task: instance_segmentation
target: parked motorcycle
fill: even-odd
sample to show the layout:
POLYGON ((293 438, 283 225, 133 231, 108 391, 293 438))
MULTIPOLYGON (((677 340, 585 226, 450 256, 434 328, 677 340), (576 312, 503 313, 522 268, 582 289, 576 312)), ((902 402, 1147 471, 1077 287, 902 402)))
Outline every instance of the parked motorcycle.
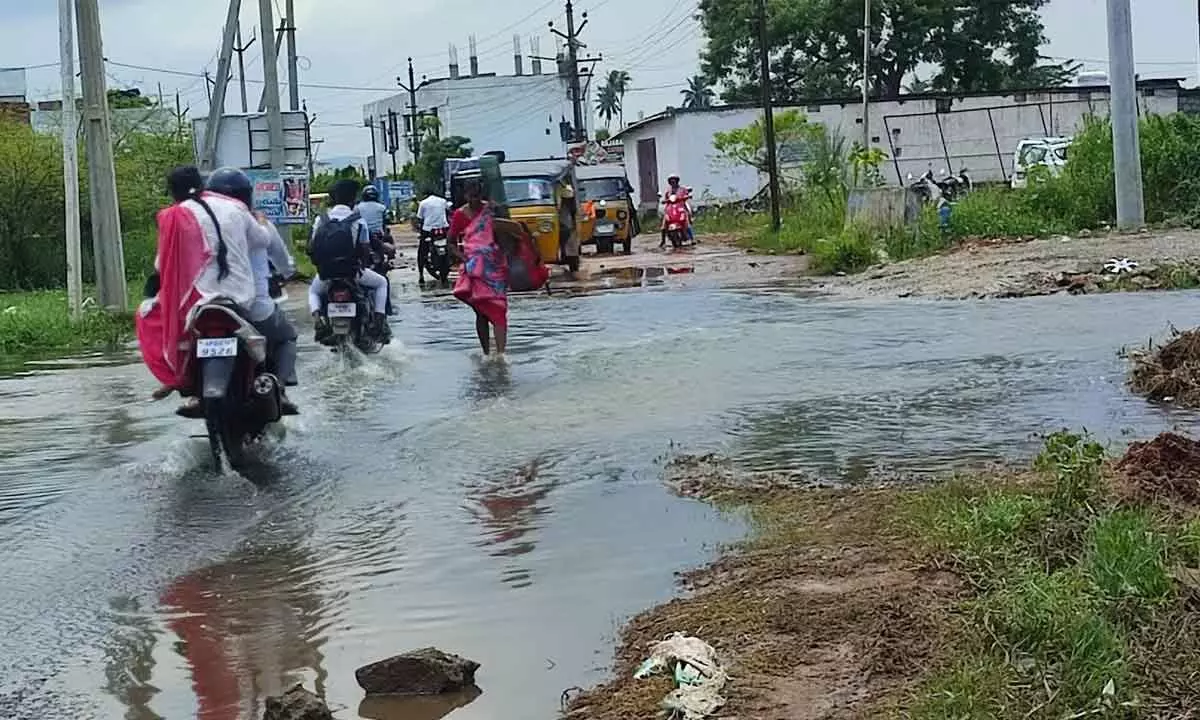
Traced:
POLYGON ((330 281, 322 311, 322 315, 329 329, 320 342, 336 351, 343 351, 352 345, 365 354, 379 353, 383 345, 378 333, 371 323, 372 313, 371 302, 354 279, 336 279, 330 281))
POLYGON ((246 465, 248 447, 260 440, 267 426, 280 420, 282 391, 281 384, 268 363, 266 339, 238 313, 235 304, 216 300, 196 307, 190 315, 187 327, 193 339, 192 362, 194 386, 198 392, 215 471, 222 470, 222 450, 230 466, 237 471, 246 465))
POLYGON ((673 193, 667 196, 664 213, 667 226, 667 237, 674 249, 679 249, 689 241, 690 214, 687 207, 687 195, 677 195, 673 193))
POLYGON ((429 256, 430 271, 434 278, 444 287, 449 287, 449 276, 451 264, 451 257, 447 233, 447 229, 439 228, 430 231, 430 240, 431 244, 429 256))
POLYGON ((973 190, 972 182, 965 167, 956 175, 950 174, 948 170, 943 169, 936 183, 941 190, 943 195, 948 202, 956 202, 973 190))

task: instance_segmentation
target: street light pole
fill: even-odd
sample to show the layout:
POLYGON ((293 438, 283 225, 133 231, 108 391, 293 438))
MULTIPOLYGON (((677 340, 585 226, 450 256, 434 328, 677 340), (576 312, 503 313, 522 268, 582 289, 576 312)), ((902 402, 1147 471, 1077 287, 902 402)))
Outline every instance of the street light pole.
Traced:
POLYGON ((870 20, 871 6, 871 0, 864 0, 863 41, 862 82, 862 144, 864 152, 871 147, 869 108, 870 76, 869 67, 871 51, 871 24, 870 20))

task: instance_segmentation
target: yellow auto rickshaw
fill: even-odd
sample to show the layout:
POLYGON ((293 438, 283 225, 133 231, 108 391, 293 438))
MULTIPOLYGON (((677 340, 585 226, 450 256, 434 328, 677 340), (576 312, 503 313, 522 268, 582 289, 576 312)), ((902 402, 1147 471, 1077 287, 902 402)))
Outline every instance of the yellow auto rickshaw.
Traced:
POLYGON ((577 207, 574 165, 565 159, 532 161, 507 161, 500 163, 499 169, 503 182, 503 192, 510 219, 523 223, 529 231, 543 261, 548 264, 565 264, 572 273, 579 269, 580 237, 577 207))
POLYGON ((581 245, 594 244, 597 253, 612 253, 617 242, 622 245, 624 254, 631 254, 634 225, 629 198, 632 191, 624 165, 614 164, 578 165, 575 170, 581 213, 581 245))

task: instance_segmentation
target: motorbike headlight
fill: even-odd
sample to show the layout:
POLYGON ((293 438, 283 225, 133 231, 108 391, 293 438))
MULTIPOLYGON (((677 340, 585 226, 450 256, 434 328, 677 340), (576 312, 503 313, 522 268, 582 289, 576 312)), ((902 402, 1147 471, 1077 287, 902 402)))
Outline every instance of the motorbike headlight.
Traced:
POLYGON ((538 231, 541 233, 548 233, 552 232, 554 228, 554 222, 548 219, 544 219, 539 222, 538 227, 538 231))

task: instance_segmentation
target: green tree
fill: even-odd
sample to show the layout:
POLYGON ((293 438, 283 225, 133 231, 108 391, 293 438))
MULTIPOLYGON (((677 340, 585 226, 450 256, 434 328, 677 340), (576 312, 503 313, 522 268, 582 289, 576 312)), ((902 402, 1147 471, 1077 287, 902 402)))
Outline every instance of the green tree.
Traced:
POLYGON ((111 109, 127 109, 146 108, 153 107, 156 103, 148 97, 142 95, 141 91, 135 87, 130 89, 111 89, 107 91, 108 102, 111 109))
POLYGON ((599 128, 594 133, 596 141, 602 142, 611 139, 611 133, 608 128, 599 128))
POLYGON ((606 128, 610 127, 613 117, 618 115, 620 111, 620 99, 615 88, 606 82, 597 89, 597 95, 596 108, 598 113, 606 128))
POLYGON ((714 96, 714 92, 707 79, 700 74, 689 78, 687 88, 681 91, 684 98, 684 109, 703 109, 711 107, 714 96))
POLYGON ((444 160, 452 158, 466 158, 472 155, 471 141, 467 138, 459 136, 449 136, 444 138, 426 137, 422 144, 421 153, 413 168, 413 173, 417 191, 422 194, 431 192, 444 193, 444 160))
MULTIPOLYGON (((713 145, 718 157, 728 163, 736 165, 748 165, 763 173, 768 172, 765 136, 763 121, 761 117, 748 126, 715 133, 713 137, 713 145)), ((812 123, 798 110, 785 110, 774 114, 777 157, 782 164, 790 159, 807 156, 809 147, 823 131, 822 125, 812 123)))
MULTIPOLYGON (((904 80, 923 63, 937 66, 930 85, 940 91, 981 91, 1064 83, 1071 77, 1071 63, 1046 64, 1038 49, 1046 41, 1039 12, 1050 0, 978 0, 972 4, 943 0, 879 0, 872 4, 873 51, 868 74, 872 93, 892 97, 900 94, 904 80)), ((795 102, 814 97, 852 95, 861 85, 862 0, 769 0, 767 38, 774 96, 778 102, 795 102)), ((702 69, 709 81, 722 83, 726 101, 757 101, 760 71, 757 35, 747 23, 756 16, 756 0, 699 0, 700 19, 708 42, 702 56, 702 69)))
POLYGON ((608 75, 606 81, 606 86, 611 88, 617 97, 617 110, 621 129, 625 126, 623 114, 623 103, 625 95, 629 91, 632 80, 629 72, 624 70, 611 70, 608 75))

